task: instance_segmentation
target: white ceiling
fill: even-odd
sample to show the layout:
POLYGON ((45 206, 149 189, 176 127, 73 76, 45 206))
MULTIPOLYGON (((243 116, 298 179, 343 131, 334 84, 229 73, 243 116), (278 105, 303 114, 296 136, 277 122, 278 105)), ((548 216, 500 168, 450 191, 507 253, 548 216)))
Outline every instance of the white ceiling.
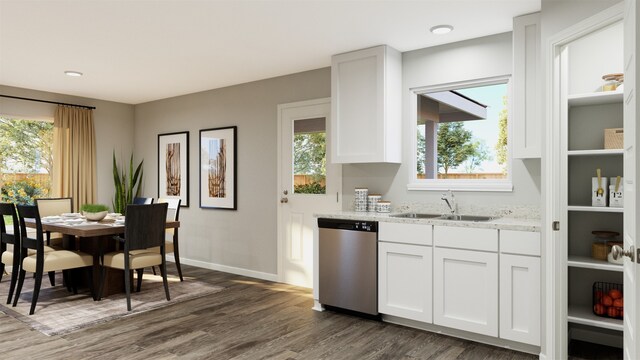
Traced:
POLYGON ((386 43, 403 52, 436 45, 510 31, 513 17, 540 10, 540 0, 463 1, 459 0, 387 1, 317 1, 308 0, 286 1, 124 1, 40 1, 0 0, 0 84, 134 104, 329 66, 330 55, 386 43), (433 35, 427 30, 437 24, 451 24, 456 28, 452 33, 442 36, 433 35), (86 74, 80 78, 64 76, 64 70, 76 70, 86 74))

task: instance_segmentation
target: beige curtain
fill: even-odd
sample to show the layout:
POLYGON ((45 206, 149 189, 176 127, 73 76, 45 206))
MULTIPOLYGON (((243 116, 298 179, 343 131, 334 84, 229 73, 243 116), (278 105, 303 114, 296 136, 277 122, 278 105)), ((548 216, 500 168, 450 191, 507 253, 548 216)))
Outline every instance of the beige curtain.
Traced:
POLYGON ((74 211, 78 211, 81 205, 96 202, 96 156, 95 135, 92 109, 87 109, 60 105, 56 110, 54 121, 53 146, 52 197, 72 197, 74 211))

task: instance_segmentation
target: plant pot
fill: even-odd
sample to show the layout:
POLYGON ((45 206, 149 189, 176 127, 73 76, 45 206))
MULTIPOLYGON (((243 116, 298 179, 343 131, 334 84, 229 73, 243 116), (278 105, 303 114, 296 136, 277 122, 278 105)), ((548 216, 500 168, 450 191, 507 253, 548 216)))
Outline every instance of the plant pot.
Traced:
POLYGON ((93 213, 95 212, 88 212, 84 211, 83 214, 85 216, 87 220, 92 221, 99 221, 105 218, 108 212, 109 211, 104 211, 93 213))

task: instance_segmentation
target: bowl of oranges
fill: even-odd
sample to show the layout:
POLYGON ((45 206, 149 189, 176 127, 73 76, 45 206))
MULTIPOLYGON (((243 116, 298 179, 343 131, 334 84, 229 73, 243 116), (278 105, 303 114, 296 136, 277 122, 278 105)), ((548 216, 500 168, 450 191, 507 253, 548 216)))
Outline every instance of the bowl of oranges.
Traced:
POLYGON ((619 284, 603 282, 595 282, 593 285, 593 313, 598 316, 620 319, 622 319, 624 315, 623 285, 619 284))

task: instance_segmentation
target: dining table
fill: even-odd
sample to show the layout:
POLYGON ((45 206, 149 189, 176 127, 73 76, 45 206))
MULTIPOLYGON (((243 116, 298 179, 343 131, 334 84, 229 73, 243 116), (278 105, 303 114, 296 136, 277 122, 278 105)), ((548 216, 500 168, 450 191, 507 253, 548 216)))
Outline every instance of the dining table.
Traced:
MULTIPOLYGON (((125 233, 125 226, 123 222, 118 222, 115 217, 109 216, 99 221, 78 221, 81 217, 71 218, 61 216, 57 217, 48 217, 51 221, 44 217, 41 222, 43 232, 58 233, 63 234, 63 248, 70 250, 80 250, 93 256, 93 282, 94 286, 92 295, 96 300, 98 297, 96 289, 103 289, 102 297, 124 292, 124 275, 122 270, 110 268, 104 269, 106 273, 103 285, 102 268, 100 262, 100 254, 118 249, 119 243, 113 236, 125 233)), ((176 229, 180 227, 180 221, 166 220, 165 229, 176 229)), ((25 219, 25 225, 30 228, 36 228, 35 219, 25 219)))

